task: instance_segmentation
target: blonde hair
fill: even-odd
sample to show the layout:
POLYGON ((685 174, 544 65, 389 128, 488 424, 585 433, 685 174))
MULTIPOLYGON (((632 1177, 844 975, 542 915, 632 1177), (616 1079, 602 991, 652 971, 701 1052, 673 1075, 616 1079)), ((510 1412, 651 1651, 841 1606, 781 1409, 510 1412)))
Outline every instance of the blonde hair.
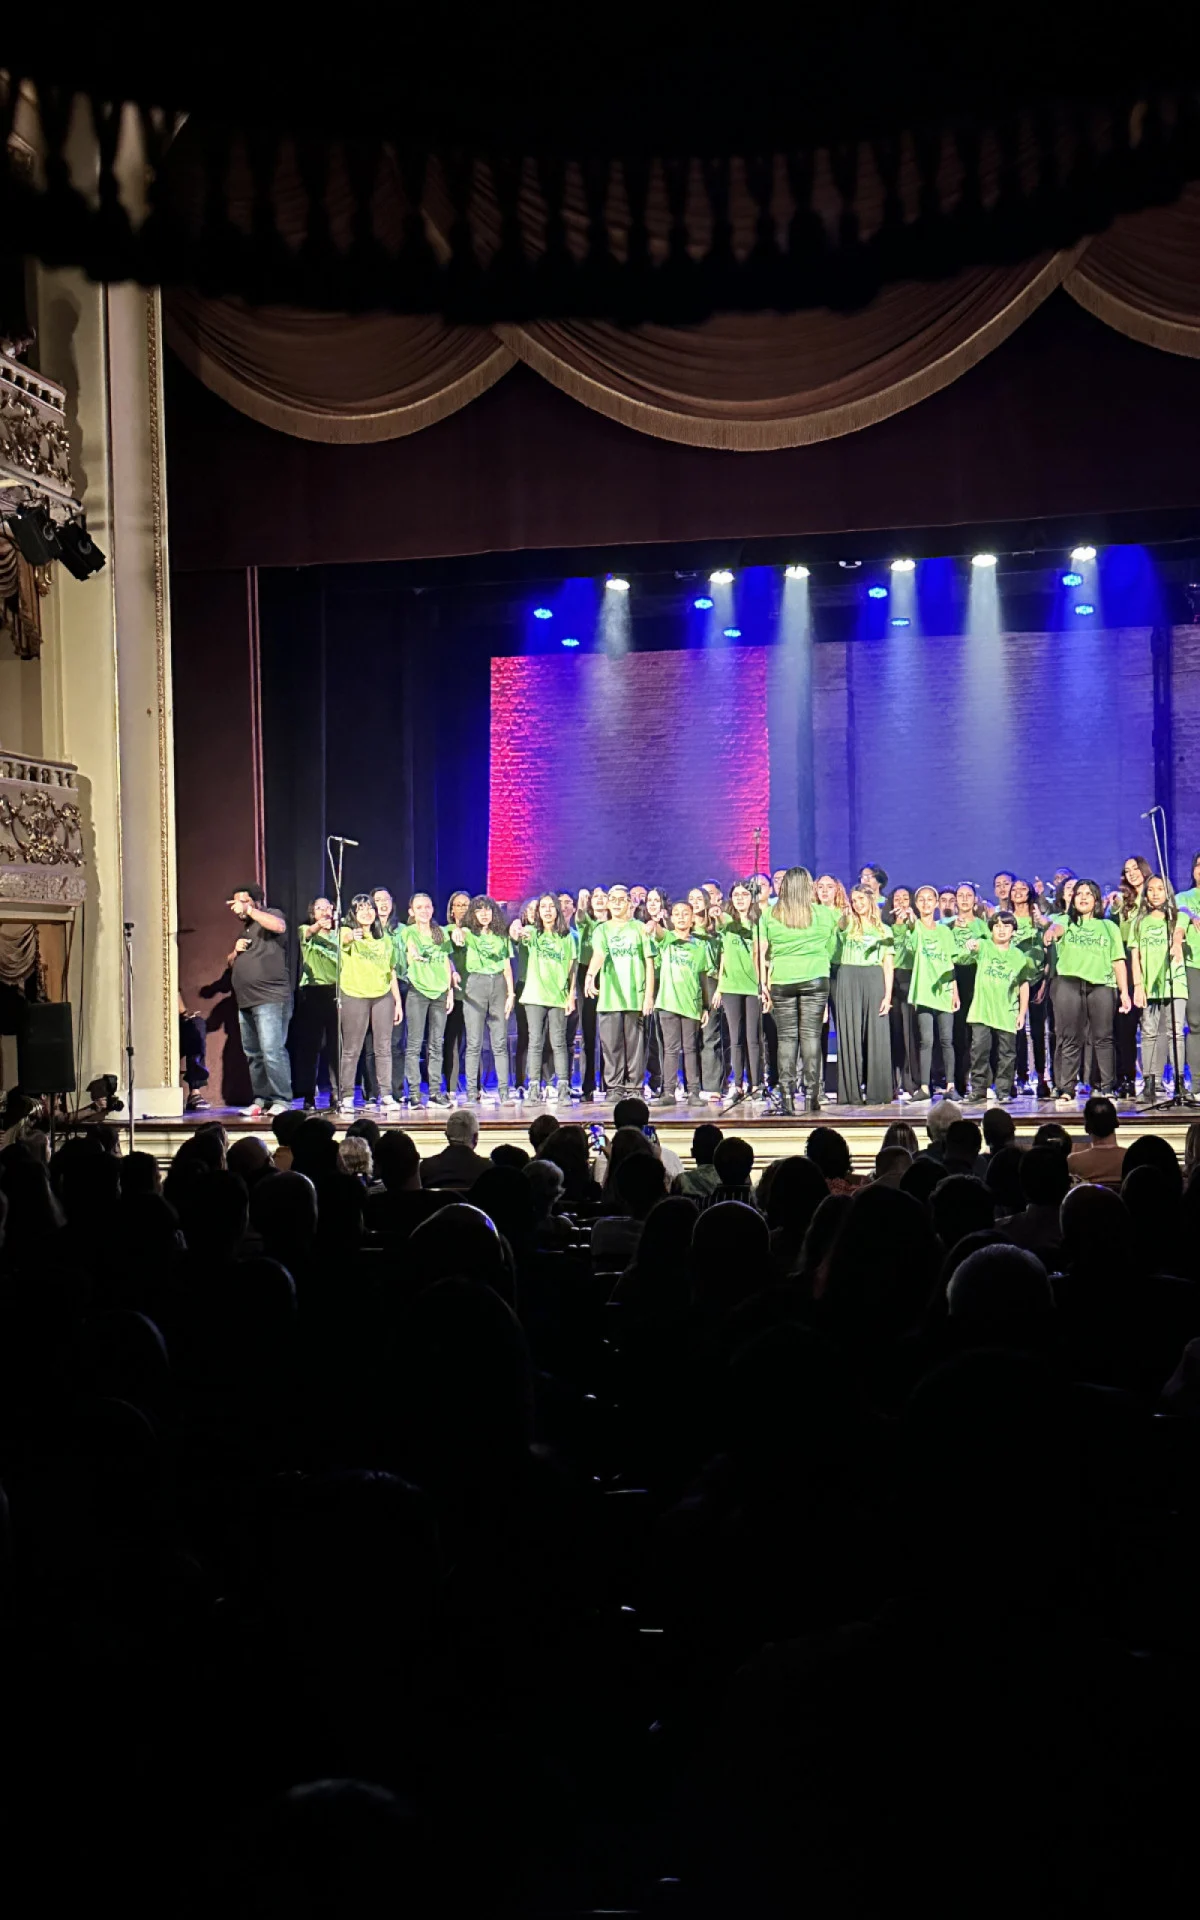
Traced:
POLYGON ((878 899, 864 886, 856 884, 850 890, 847 908, 843 914, 839 923, 842 931, 846 931, 853 925, 856 932, 861 935, 867 927, 882 931, 883 924, 878 899), (867 899, 870 907, 866 915, 857 914, 853 906, 853 899, 856 894, 867 899))
POLYGON ((340 1173, 368 1178, 372 1176, 373 1162, 369 1141, 356 1135, 344 1138, 338 1149, 338 1168, 340 1173))

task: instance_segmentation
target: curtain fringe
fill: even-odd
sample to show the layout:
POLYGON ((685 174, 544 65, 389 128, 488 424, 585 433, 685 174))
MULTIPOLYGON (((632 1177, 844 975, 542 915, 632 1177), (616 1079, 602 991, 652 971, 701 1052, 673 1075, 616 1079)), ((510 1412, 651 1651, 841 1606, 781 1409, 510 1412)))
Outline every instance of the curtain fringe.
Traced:
POLYGON ((1200 358, 1200 315, 1194 323, 1172 320, 1137 308, 1101 287, 1089 277, 1085 265, 1073 270, 1064 280, 1064 290, 1082 307, 1109 327, 1138 342, 1163 351, 1186 357, 1200 358))

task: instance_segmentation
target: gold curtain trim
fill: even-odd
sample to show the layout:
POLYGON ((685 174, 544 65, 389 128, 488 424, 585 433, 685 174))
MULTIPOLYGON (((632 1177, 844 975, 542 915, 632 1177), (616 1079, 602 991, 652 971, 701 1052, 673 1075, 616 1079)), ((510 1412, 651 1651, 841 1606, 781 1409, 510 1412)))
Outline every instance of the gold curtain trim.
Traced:
POLYGON ((164 302, 164 321, 167 340, 184 365, 211 391, 235 409, 267 427, 298 438, 329 444, 364 444, 398 439, 432 426, 473 402, 506 374, 515 363, 515 355, 500 340, 476 366, 424 398, 386 409, 340 414, 289 403, 266 394, 229 370, 222 361, 205 352, 188 328, 181 325, 164 302))
POLYGON ((1054 255, 1013 300, 965 340, 914 373, 862 398, 806 413, 768 420, 735 420, 685 414, 631 398, 572 367, 522 327, 501 324, 492 329, 513 354, 550 383, 583 404, 635 430, 660 439, 721 450, 756 452, 813 444, 852 433, 898 414, 951 384, 1003 342, 1047 299, 1073 268, 1090 242, 1086 239, 1074 248, 1054 255))
POLYGON ((1085 269, 1077 268, 1064 279, 1064 289, 1078 304, 1109 327, 1138 342, 1160 350, 1187 357, 1200 358, 1200 323, 1183 323, 1139 309, 1099 286, 1087 276, 1085 269))

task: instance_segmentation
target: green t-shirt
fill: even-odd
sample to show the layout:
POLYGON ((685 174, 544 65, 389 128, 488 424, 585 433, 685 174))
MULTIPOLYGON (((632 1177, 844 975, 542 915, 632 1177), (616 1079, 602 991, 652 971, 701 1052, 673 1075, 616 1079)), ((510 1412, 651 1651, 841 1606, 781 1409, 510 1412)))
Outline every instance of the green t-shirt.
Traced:
POLYGON ((575 941, 570 933, 560 935, 540 928, 520 942, 525 961, 525 978, 520 997, 522 1004, 565 1008, 569 997, 571 972, 576 960, 575 941))
POLYGON ((460 970, 468 974, 500 974, 510 957, 511 945, 507 932, 488 931, 483 933, 464 928, 464 945, 454 949, 461 961, 460 970))
POLYGON ((1003 948, 991 941, 978 952, 970 1015, 972 1023, 1008 1032, 1016 1032, 1021 984, 1028 979, 1028 955, 1014 942, 1003 948))
POLYGON ((647 980, 647 961, 652 947, 644 923, 631 919, 623 922, 611 920, 595 924, 593 932, 593 961, 598 954, 602 958, 598 976, 598 1012, 620 1011, 640 1013, 644 1004, 647 980))
POLYGON ((976 916, 963 926, 956 918, 949 923, 955 945, 955 964, 960 967, 974 967, 977 963, 978 953, 970 949, 968 942, 974 940, 979 942, 981 947, 990 941, 990 933, 986 921, 976 916))
POLYGON ((436 999, 445 995, 451 984, 452 951, 448 934, 443 930, 442 942, 435 941, 432 928, 424 935, 415 925, 401 929, 406 958, 406 970, 410 989, 415 989, 429 999, 436 999))
POLYGON ((658 1008, 698 1021, 702 1018, 704 1009, 702 980, 709 954, 707 941, 694 935, 680 936, 672 931, 660 936, 655 943, 655 956, 658 968, 656 1003, 658 1008))
POLYGON ((335 985, 337 965, 337 946, 333 931, 324 932, 314 926, 306 932, 302 930, 300 941, 301 964, 300 987, 335 985))
POLYGON ((1012 942, 1025 953, 1031 974, 1039 974, 1044 970, 1046 950, 1044 944, 1044 929, 1031 918, 1018 917, 1012 942))
MULTIPOLYGON (((1200 924, 1193 920, 1185 923, 1186 928, 1184 948, 1185 965, 1200 968, 1200 924)), ((1200 916, 1200 887, 1192 887, 1176 895, 1177 905, 1195 915, 1200 916)))
POLYGON ((913 928, 912 947, 912 975, 909 991, 909 999, 912 1006, 943 1012, 951 1011, 954 976, 955 945, 949 925, 936 920, 929 928, 919 921, 913 928))
POLYGON ((1187 1000, 1186 962, 1174 962, 1171 968, 1171 988, 1167 983, 1168 934, 1165 917, 1156 913, 1147 916, 1131 928, 1131 938, 1136 944, 1139 953, 1143 988, 1148 1001, 1187 1000))
POLYGON ((395 968, 392 936, 390 932, 380 937, 368 935, 356 940, 348 931, 343 934, 343 950, 341 974, 342 993, 344 997, 374 999, 390 992, 391 982, 395 968))
MULTIPOLYGON (((747 925, 740 932, 728 921, 722 929, 721 940, 723 964, 722 992, 728 994, 757 996, 760 990, 755 968, 755 928, 747 925)), ((760 923, 758 930, 758 943, 761 955, 765 960, 765 926, 760 923)))
POLYGON ((894 965, 897 971, 911 969, 913 962, 914 925, 907 921, 892 923, 894 965))
POLYGON ((575 922, 576 935, 578 942, 578 959, 581 972, 585 972, 592 956, 594 931, 597 925, 602 924, 589 916, 577 912, 575 922))
POLYGON ((828 977, 837 937, 839 915, 835 909, 814 902, 810 926, 803 928, 786 926, 778 918, 774 908, 764 915, 762 929, 767 941, 773 983, 781 985, 801 983, 828 977))
POLYGON ((893 930, 886 926, 876 928, 869 925, 859 934, 850 927, 839 931, 835 962, 840 966, 853 967, 870 967, 882 965, 884 957, 891 952, 894 944, 893 930))
POLYGON ((1118 922, 1093 916, 1075 923, 1068 922, 1061 937, 1057 942, 1057 970, 1060 976, 1077 978, 1089 983, 1115 985, 1113 961, 1124 961, 1125 950, 1118 922))

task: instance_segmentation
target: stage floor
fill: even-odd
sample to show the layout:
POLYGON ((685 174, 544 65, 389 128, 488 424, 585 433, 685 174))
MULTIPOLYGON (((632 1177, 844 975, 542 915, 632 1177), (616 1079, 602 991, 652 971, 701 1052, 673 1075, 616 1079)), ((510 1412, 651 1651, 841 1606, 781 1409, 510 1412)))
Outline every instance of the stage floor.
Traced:
MULTIPOLYGON (((661 1141, 690 1164, 692 1134, 697 1126, 706 1122, 751 1139, 761 1160, 802 1152, 811 1128, 830 1124, 846 1136, 857 1172, 869 1172, 888 1125, 906 1120, 924 1143, 924 1123, 931 1109, 930 1102, 907 1101, 874 1108, 825 1105, 819 1115, 782 1116, 758 1104, 742 1103, 733 1108, 675 1102, 650 1108, 651 1120, 661 1141)), ((552 1112, 561 1122, 613 1128, 611 1103, 570 1101, 551 1104, 525 1102, 477 1108, 483 1153, 504 1141, 528 1147, 528 1127, 538 1114, 552 1112)), ((273 1143, 270 1123, 244 1117, 240 1109, 214 1107, 176 1119, 148 1118, 135 1122, 136 1145, 167 1163, 182 1139, 204 1123, 217 1120, 232 1134, 255 1134, 273 1143)), ((1185 1134, 1192 1119, 1200 1119, 1200 1108, 1143 1111, 1134 1101, 1117 1101, 1123 1143, 1127 1145, 1143 1133, 1165 1136, 1182 1158, 1185 1134)), ((399 1127, 411 1133, 423 1155, 438 1152, 444 1144, 444 1125, 452 1107, 404 1109, 386 1120, 374 1106, 360 1105, 355 1112, 375 1119, 382 1128, 399 1127)), ((1040 1125, 1051 1119, 1062 1123, 1083 1142, 1081 1099, 1073 1111, 1031 1098, 1018 1098, 1009 1107, 1019 1138, 1027 1144, 1040 1125)), ((351 1119, 320 1106, 318 1116, 333 1118, 340 1136, 351 1119)), ((983 1103, 960 1102, 966 1115, 979 1121, 986 1110, 983 1103)))

